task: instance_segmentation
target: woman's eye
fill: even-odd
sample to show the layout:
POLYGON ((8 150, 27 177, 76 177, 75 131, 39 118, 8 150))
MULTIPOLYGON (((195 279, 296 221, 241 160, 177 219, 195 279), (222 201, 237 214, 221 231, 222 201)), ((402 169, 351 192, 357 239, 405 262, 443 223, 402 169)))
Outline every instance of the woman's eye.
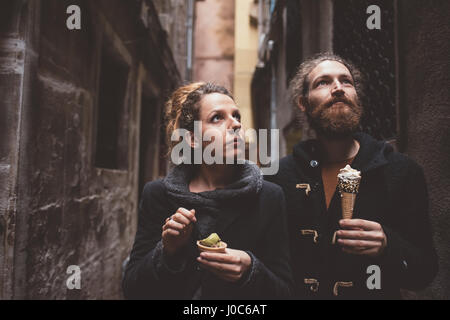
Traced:
POLYGON ((221 119, 220 115, 216 115, 211 118, 211 122, 217 122, 221 119))

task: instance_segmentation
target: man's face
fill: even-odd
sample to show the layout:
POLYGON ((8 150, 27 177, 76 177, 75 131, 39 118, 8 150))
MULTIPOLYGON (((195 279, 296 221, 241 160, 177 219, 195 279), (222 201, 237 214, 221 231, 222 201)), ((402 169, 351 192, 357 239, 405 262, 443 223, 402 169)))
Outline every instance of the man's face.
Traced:
POLYGON ((311 125, 319 135, 324 135, 329 138, 338 138, 349 135, 357 130, 362 116, 362 109, 354 86, 354 82, 351 74, 347 68, 342 64, 336 61, 327 60, 322 62, 313 69, 309 76, 309 82, 308 95, 302 102, 300 107, 306 112, 311 125))

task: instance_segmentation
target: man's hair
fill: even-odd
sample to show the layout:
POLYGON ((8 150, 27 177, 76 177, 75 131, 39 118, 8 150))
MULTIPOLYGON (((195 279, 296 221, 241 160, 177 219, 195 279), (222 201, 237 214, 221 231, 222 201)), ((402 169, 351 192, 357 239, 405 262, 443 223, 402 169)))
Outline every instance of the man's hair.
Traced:
POLYGON ((351 62, 333 53, 326 52, 324 53, 320 53, 313 56, 304 61, 299 67, 295 75, 290 83, 290 94, 293 104, 297 105, 300 97, 307 97, 309 90, 309 76, 313 69, 319 65, 322 61, 336 61, 346 66, 353 78, 355 89, 360 101, 363 95, 363 82, 361 74, 358 68, 351 62))

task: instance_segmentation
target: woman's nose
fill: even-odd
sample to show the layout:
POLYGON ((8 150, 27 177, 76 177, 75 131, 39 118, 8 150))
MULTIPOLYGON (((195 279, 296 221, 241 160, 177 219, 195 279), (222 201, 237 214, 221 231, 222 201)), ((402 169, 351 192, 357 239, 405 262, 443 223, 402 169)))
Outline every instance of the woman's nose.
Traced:
POLYGON ((242 125, 241 124, 235 117, 232 117, 231 124, 231 129, 235 130, 240 129, 242 125))

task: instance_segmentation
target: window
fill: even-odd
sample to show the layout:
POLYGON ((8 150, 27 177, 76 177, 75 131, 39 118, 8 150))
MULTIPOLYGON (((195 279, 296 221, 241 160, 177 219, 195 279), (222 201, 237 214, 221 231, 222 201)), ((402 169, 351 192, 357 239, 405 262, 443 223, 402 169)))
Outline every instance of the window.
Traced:
POLYGON ((158 138, 159 122, 158 116, 159 112, 156 98, 155 100, 143 94, 141 98, 141 114, 140 151, 139 174, 139 195, 140 195, 146 182, 156 179, 155 173, 158 166, 159 143, 158 138))
POLYGON ((129 68, 119 55, 109 43, 105 41, 102 50, 99 89, 98 96, 97 133, 95 159, 95 166, 100 168, 128 170, 128 121, 129 115, 126 100, 126 98, 129 68))

